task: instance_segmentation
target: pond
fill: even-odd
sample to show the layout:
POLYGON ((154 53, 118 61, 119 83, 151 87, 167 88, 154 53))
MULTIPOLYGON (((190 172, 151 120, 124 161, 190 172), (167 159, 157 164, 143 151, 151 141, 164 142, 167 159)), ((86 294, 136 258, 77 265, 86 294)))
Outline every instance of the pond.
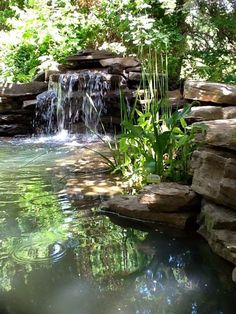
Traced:
POLYGON ((236 304, 235 293, 235 286, 231 281, 231 265, 214 255, 204 241, 196 235, 158 226, 106 215, 99 211, 99 204, 110 196, 122 191, 122 183, 118 178, 107 174, 106 167, 92 151, 84 146, 97 150, 102 148, 94 140, 74 139, 67 141, 59 141, 55 138, 34 138, 30 139, 0 140, 0 314, 116 314, 120 313, 131 314, 166 314, 205 313, 210 314, 235 313, 236 304))

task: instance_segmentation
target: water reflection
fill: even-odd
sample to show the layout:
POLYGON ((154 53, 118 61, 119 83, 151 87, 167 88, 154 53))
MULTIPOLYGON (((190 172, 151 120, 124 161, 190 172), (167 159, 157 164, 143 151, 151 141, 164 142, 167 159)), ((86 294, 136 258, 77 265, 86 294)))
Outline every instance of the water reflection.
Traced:
MULTIPOLYGON (((68 183, 75 179, 76 185, 84 184, 84 178, 89 179, 89 162, 85 162, 86 168, 81 168, 81 160, 86 160, 87 156, 80 147, 73 148, 66 146, 47 146, 19 141, 15 143, 1 143, 0 148, 0 274, 0 314, 73 314, 158 313, 193 313, 234 313, 235 303, 234 287, 230 282, 230 266, 212 254, 204 242, 197 238, 172 230, 164 230, 154 227, 136 226, 121 220, 112 223, 110 218, 97 213, 96 206, 112 192, 96 195, 95 188, 86 195, 86 189, 73 190, 68 183)), ((118 182, 107 177, 102 171, 98 181, 107 178, 113 186, 118 182)))

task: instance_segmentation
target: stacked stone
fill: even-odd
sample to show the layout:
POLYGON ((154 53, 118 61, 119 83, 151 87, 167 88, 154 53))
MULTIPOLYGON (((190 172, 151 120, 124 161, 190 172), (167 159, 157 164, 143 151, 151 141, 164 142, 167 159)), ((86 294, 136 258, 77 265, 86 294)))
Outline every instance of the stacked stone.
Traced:
POLYGON ((33 133, 33 125, 32 125, 34 114, 34 110, 36 102, 36 95, 46 90, 47 88, 47 83, 43 82, 33 82, 25 84, 11 84, 5 83, 0 85, 0 136, 7 136, 24 135, 33 133))
MULTIPOLYGON (((185 90, 184 94, 186 99, 198 101, 201 106, 193 108, 190 114, 191 118, 201 122, 205 129, 204 133, 199 133, 197 140, 205 143, 204 148, 198 150, 193 153, 191 166, 193 175, 192 188, 197 193, 202 196, 202 201, 199 233, 206 239, 213 250, 219 255, 236 265, 236 86, 216 83, 191 81, 185 83, 185 90)), ((236 269, 233 273, 233 280, 236 281, 236 269)), ((198 127, 200 122, 197 122, 192 125, 198 127)))

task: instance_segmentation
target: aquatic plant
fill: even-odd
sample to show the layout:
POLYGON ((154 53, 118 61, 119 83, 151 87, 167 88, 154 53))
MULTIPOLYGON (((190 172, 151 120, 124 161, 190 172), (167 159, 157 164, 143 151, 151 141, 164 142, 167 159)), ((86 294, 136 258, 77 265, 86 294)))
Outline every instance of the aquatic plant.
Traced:
POLYGON ((137 91, 137 95, 134 105, 131 109, 128 108, 124 97, 121 91, 121 134, 115 137, 115 141, 107 143, 112 156, 112 160, 105 156, 104 157, 111 168, 113 172, 120 172, 129 182, 131 187, 141 187, 145 182, 149 182, 162 180, 183 181, 188 181, 189 177, 188 172, 188 163, 191 153, 196 145, 194 141, 194 133, 192 127, 187 125, 185 118, 186 114, 190 111, 191 105, 186 105, 180 112, 179 110, 173 111, 167 96, 168 86, 168 59, 166 54, 151 50, 147 55, 141 55, 143 67, 142 74, 142 81, 137 91))

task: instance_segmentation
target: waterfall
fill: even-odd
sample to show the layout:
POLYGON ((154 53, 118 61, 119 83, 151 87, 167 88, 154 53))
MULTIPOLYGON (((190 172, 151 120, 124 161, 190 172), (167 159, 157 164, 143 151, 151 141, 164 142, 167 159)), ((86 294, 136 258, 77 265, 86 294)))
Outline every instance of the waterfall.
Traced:
POLYGON ((109 89, 111 84, 106 80, 105 72, 85 70, 78 72, 68 72, 64 74, 54 75, 50 76, 48 91, 41 94, 37 97, 36 113, 35 118, 35 124, 36 132, 40 134, 54 134, 66 130, 70 133, 77 133, 84 132, 85 130, 91 130, 95 132, 99 132, 99 125, 101 117, 107 110, 105 104, 104 97, 109 89))

